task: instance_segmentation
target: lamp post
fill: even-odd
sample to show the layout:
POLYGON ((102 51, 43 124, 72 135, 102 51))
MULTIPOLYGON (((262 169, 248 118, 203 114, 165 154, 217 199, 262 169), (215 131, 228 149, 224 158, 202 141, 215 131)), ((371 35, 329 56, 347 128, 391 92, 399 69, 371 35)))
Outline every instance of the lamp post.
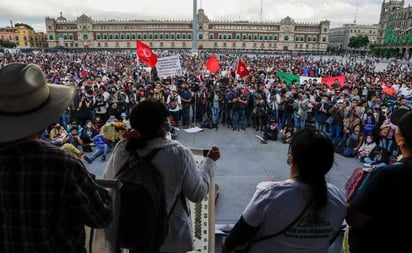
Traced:
POLYGON ((193 13, 192 30, 192 54, 196 54, 198 53, 197 40, 197 25, 198 21, 197 16, 197 0, 193 0, 193 13))

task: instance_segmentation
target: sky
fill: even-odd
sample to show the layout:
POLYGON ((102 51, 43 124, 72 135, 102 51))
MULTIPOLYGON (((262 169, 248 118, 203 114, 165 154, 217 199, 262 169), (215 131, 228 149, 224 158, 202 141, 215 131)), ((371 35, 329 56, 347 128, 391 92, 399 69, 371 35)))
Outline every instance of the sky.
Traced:
MULTIPOLYGON (((3 1, 0 5, 0 27, 10 26, 10 19, 15 23, 23 23, 31 25, 38 32, 45 32, 45 17, 57 18, 61 11, 67 20, 74 20, 83 14, 89 16, 94 20, 107 20, 111 19, 120 20, 142 19, 173 20, 192 20, 193 6, 193 0, 69 0, 43 0, 39 1, 29 0, 13 0, 11 1, 3 1)), ((378 24, 382 0, 197 0, 197 7, 203 9, 210 20, 232 20, 263 21, 278 22, 288 15, 298 23, 318 23, 323 20, 329 20, 331 28, 353 23, 369 25, 378 24)), ((405 7, 411 4, 412 0, 405 0, 405 7)))

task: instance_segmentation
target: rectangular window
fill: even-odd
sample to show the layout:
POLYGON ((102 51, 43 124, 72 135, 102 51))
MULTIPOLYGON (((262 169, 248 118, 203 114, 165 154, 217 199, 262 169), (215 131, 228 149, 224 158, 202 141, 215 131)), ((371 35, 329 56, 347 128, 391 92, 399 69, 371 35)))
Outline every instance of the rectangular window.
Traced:
POLYGON ((285 41, 288 41, 289 40, 289 36, 287 35, 285 35, 284 38, 285 41))

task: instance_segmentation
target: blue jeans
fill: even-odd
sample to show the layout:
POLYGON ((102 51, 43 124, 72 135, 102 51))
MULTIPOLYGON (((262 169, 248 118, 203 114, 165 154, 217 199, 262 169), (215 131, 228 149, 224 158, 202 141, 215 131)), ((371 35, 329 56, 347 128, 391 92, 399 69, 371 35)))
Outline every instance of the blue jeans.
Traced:
POLYGON ((304 129, 306 124, 306 121, 301 119, 299 119, 295 117, 294 118, 294 125, 296 129, 301 130, 299 129, 304 129))
POLYGON ((175 122, 175 127, 179 127, 180 113, 180 111, 169 111, 169 116, 173 117, 173 118, 175 122))
POLYGON ((380 162, 382 163, 377 163, 373 161, 373 160, 368 157, 365 157, 364 160, 364 162, 370 165, 373 165, 373 167, 378 168, 388 165, 386 163, 380 162))
POLYGON ((220 117, 220 107, 213 107, 212 105, 211 109, 212 119, 212 123, 215 125, 217 125, 220 117))
POLYGON ((324 123, 320 123, 316 121, 315 122, 315 126, 316 130, 322 131, 322 132, 326 133, 327 125, 324 123))
POLYGON ((96 149, 91 156, 88 156, 91 161, 95 160, 95 159, 101 155, 105 155, 106 156, 108 154, 109 150, 109 145, 105 143, 103 147, 96 148, 96 149))
POLYGON ((337 125, 331 124, 329 130, 329 137, 331 141, 335 144, 337 144, 341 136, 342 132, 342 125, 337 125))

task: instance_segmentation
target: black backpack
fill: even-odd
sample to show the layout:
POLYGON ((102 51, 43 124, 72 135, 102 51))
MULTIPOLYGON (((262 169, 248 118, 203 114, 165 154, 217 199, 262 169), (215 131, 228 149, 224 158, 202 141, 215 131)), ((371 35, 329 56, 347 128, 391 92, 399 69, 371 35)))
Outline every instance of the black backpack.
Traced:
MULTIPOLYGON (((118 246, 121 248, 131 248, 136 249, 140 252, 146 252, 151 253, 158 252, 167 237, 169 216, 166 209, 165 190, 163 179, 160 173, 151 161, 160 149, 154 149, 146 157, 141 157, 135 152, 130 153, 128 161, 117 173, 115 178, 121 181, 120 196, 120 208, 118 234, 118 246)), ((171 211, 173 211, 174 204, 171 211)))

